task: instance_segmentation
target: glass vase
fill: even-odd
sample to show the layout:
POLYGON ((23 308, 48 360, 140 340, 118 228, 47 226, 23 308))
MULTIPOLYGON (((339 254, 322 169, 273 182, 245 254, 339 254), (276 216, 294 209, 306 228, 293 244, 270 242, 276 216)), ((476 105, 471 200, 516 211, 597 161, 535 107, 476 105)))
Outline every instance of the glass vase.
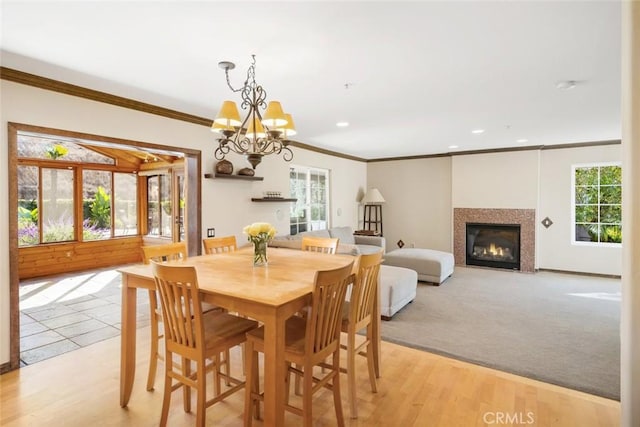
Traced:
POLYGON ((254 247, 253 266, 266 266, 268 261, 267 258, 267 240, 255 240, 254 243, 254 247))

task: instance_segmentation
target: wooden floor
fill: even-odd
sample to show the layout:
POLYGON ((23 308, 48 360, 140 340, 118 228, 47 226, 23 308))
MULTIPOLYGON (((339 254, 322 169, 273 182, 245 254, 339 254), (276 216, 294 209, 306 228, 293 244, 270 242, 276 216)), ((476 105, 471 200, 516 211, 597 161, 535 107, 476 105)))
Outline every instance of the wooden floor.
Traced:
MULTIPOLYGON (((379 392, 373 395, 368 388, 365 358, 359 358, 359 420, 349 420, 346 398, 346 380, 342 376, 343 406, 348 426, 432 426, 452 427, 518 425, 587 427, 592 426, 610 427, 619 425, 620 403, 609 400, 385 342, 382 348, 382 377, 379 381, 379 392)), ((0 376, 0 426, 157 426, 160 416, 162 381, 160 365, 155 392, 146 392, 145 383, 147 366, 148 328, 138 330, 138 358, 136 380, 128 409, 119 408, 119 336, 0 376)), ((207 426, 242 426, 243 393, 239 393, 207 410, 207 426)), ((314 401, 314 418, 317 426, 335 426, 332 396, 329 391, 322 391, 314 401)), ((174 392, 169 422, 169 426, 193 426, 196 415, 182 412, 182 392, 174 392)), ((292 414, 286 414, 286 425, 298 426, 300 418, 292 414)), ((240 354, 238 350, 233 355, 236 371, 240 369, 240 354)))

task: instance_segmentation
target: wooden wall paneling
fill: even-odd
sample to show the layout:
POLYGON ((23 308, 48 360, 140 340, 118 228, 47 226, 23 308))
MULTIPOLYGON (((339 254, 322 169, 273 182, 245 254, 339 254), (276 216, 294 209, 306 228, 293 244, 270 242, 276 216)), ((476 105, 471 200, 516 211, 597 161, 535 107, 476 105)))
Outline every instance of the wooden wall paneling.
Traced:
POLYGON ((24 279, 48 275, 87 270, 96 268, 140 262, 142 260, 140 250, 143 239, 139 236, 88 242, 72 242, 21 248, 18 250, 19 254, 18 264, 19 268, 19 279, 24 279))

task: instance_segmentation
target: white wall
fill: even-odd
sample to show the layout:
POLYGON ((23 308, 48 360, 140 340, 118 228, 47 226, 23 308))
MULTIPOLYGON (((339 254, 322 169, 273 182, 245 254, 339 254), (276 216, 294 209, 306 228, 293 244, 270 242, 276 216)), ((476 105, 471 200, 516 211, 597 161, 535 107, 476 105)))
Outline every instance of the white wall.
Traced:
POLYGON ((613 247, 572 245, 572 165, 578 164, 602 162, 621 162, 621 145, 603 146, 565 149, 542 150, 540 165, 540 198, 537 227, 537 263, 539 268, 605 274, 620 275, 622 270, 622 246, 613 247), (548 216, 554 223, 547 229, 539 223, 548 216))
POLYGON ((402 239, 406 245, 452 252, 451 167, 451 157, 438 157, 436 158, 375 162, 369 163, 367 174, 367 181, 369 188, 378 188, 386 201, 382 208, 383 212, 383 228, 388 250, 396 249, 398 240, 402 239))
POLYGON ((537 204, 538 151, 520 151, 464 155, 454 156, 452 160, 452 208, 490 208, 513 209, 535 209, 537 204))
MULTIPOLYGON (((0 84, 0 137, 4 148, 0 150, 0 231, 0 281, 0 365, 9 361, 9 241, 8 230, 7 121, 98 135, 202 150, 202 173, 213 172, 215 137, 207 127, 169 119, 149 114, 40 89, 2 80, 0 84)), ((272 190, 288 194, 289 164, 277 156, 266 157, 256 170, 258 175, 265 177, 263 182, 206 179, 202 179, 202 231, 205 236, 207 228, 215 227, 217 235, 235 234, 242 243, 245 238, 241 231, 244 226, 255 221, 271 221, 283 235, 288 233, 288 221, 289 205, 285 203, 251 203, 251 197, 261 197, 263 191, 272 190)), ((294 148, 294 163, 309 166, 331 169, 331 219, 333 225, 349 225, 357 228, 358 196, 366 187, 366 164, 294 148), (342 215, 336 215, 339 207, 342 215)), ((229 157, 236 169, 248 166, 240 157, 229 157)))

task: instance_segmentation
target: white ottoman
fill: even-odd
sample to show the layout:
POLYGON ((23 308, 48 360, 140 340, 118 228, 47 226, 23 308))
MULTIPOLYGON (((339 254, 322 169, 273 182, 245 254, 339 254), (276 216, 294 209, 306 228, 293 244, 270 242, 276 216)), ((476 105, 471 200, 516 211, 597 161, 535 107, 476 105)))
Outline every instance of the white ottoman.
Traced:
POLYGON ((407 268, 417 271, 418 276, 418 280, 432 283, 439 284, 445 281, 454 272, 454 257, 452 253, 434 250, 417 248, 401 248, 385 253, 383 264, 407 268))
POLYGON ((392 316, 416 297, 418 276, 414 270, 405 268, 381 265, 379 274, 380 296, 380 306, 381 318, 384 320, 391 320, 392 316))

